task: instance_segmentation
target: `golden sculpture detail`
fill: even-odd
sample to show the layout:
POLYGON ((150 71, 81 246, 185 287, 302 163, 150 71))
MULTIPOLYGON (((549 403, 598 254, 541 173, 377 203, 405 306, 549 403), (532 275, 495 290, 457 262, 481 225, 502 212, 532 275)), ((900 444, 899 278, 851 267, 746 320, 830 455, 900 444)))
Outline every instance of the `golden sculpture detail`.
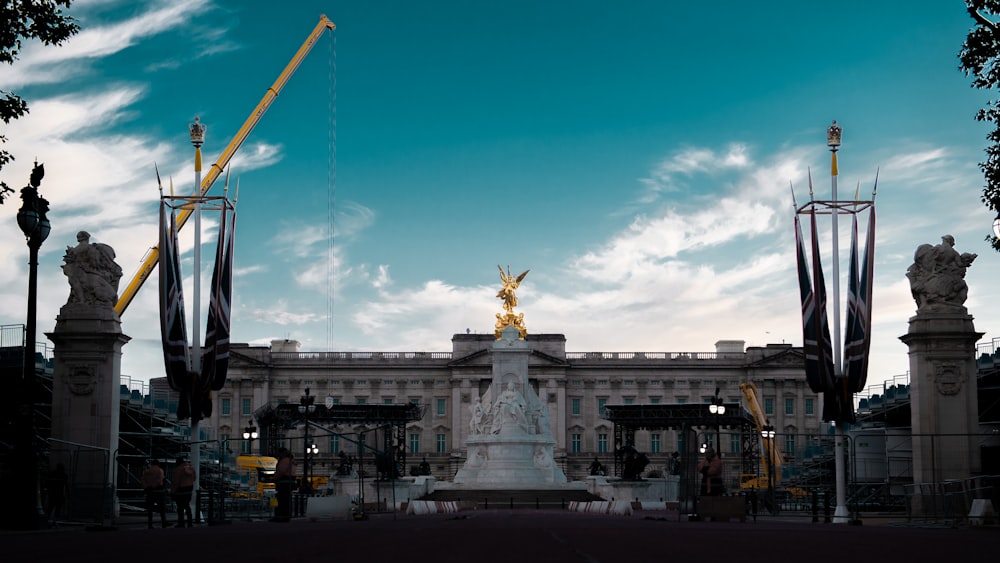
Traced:
POLYGON ((519 314, 515 314, 513 310, 517 305, 517 300, 516 291, 520 283, 526 276, 530 270, 527 270, 515 277, 510 274, 509 265, 506 272, 499 264, 498 266, 503 286, 497 294, 496 297, 503 300, 503 304, 504 314, 496 313, 497 321, 495 327, 495 335, 497 339, 501 339, 503 329, 508 326, 512 326, 518 329, 520 338, 524 339, 527 334, 526 328, 523 323, 523 313, 519 314))

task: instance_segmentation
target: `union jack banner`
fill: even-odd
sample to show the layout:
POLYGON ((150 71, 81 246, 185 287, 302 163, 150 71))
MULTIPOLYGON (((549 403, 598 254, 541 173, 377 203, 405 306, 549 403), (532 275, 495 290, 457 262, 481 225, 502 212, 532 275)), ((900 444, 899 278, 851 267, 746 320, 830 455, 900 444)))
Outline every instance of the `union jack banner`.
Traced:
POLYGON ((202 388, 206 391, 217 391, 223 388, 228 370, 230 343, 231 316, 232 275, 234 253, 236 213, 223 207, 220 223, 220 229, 214 269, 212 278, 205 344, 202 361, 202 388))
POLYGON ((834 386, 833 376, 832 347, 826 313, 825 285, 818 257, 819 253, 815 219, 815 214, 811 214, 812 222, 811 226, 813 259, 812 264, 813 274, 811 280, 799 218, 795 217, 798 274, 801 300, 803 329, 803 350, 805 358, 807 382, 812 390, 817 393, 832 390, 834 386))
POLYGON ((162 199, 160 204, 159 269, 159 305, 161 334, 167 379, 171 389, 178 391, 186 390, 189 385, 191 369, 185 318, 182 283, 178 252, 176 216, 173 209, 162 199), (167 216, 169 207, 169 220, 167 216))
POLYGON ((875 211, 873 205, 870 209, 866 243, 861 262, 861 270, 858 274, 858 263, 857 216, 853 220, 846 327, 845 356, 845 376, 847 380, 847 391, 852 394, 862 391, 866 384, 871 336, 871 325, 874 249, 875 211))

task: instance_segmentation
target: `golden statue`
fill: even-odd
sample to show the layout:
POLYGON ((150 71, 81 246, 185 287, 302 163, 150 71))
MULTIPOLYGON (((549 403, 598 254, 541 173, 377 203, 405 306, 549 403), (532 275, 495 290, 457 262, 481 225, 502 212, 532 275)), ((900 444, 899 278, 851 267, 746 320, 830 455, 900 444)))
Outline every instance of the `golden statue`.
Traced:
POLYGON ((506 273, 502 267, 498 265, 503 286, 497 294, 496 297, 503 300, 504 315, 497 314, 497 322, 495 328, 495 335, 497 339, 501 338, 503 329, 507 326, 513 326, 519 330, 520 338, 524 338, 527 332, 523 324, 523 314, 516 315, 513 310, 517 305, 517 300, 516 291, 520 283, 526 276, 530 270, 525 271, 516 277, 510 274, 509 265, 506 273))

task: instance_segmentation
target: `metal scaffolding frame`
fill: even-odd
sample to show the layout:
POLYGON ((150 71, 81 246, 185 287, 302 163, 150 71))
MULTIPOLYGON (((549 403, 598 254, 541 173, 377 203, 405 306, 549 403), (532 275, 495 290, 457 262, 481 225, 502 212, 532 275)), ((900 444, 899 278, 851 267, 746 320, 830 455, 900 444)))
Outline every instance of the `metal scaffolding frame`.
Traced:
MULTIPOLYGON (((346 437, 345 434, 334 431, 329 427, 340 425, 365 426, 376 432, 375 447, 366 447, 377 455, 389 456, 387 467, 406 468, 406 424, 423 418, 424 411, 422 406, 414 403, 405 404, 317 405, 314 412, 309 413, 308 421, 311 426, 322 429, 328 433, 346 437), (381 443, 378 438, 379 429, 383 430, 381 443)), ((276 453, 278 441, 286 437, 288 430, 305 423, 305 416, 298 412, 298 403, 284 403, 276 405, 266 405, 256 410, 254 416, 261 431, 260 438, 261 452, 276 453)), ((395 472, 381 472, 385 478, 396 478, 395 472)), ((362 454, 366 445, 364 439, 358 439, 362 454)))

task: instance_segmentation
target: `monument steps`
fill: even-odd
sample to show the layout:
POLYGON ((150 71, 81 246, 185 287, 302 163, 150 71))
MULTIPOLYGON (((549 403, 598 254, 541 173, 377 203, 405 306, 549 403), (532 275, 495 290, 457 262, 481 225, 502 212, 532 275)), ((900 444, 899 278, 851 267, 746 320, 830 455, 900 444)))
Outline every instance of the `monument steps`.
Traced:
POLYGON ((568 489, 562 490, 542 489, 438 489, 433 492, 423 496, 419 500, 434 501, 453 501, 467 503, 474 503, 480 508, 565 508, 571 501, 584 502, 604 500, 582 489, 568 489))

